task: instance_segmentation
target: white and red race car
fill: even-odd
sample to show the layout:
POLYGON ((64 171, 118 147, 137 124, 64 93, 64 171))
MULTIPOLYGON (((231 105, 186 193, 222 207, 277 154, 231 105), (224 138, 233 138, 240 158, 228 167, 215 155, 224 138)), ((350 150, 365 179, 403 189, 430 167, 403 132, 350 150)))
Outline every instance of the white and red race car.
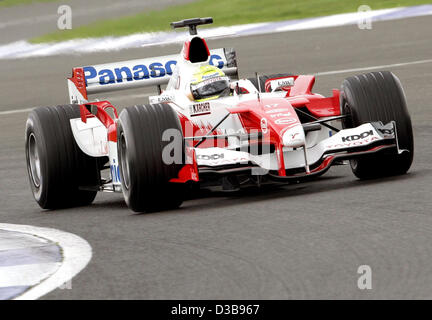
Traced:
POLYGON ((413 133, 404 93, 398 78, 388 71, 367 73, 345 79, 340 90, 333 90, 333 96, 327 97, 312 92, 315 76, 282 74, 239 79, 235 51, 228 48, 209 50, 205 41, 197 35, 197 25, 211 23, 212 18, 195 18, 172 23, 172 27, 189 27, 190 35, 179 55, 157 57, 75 68, 68 81, 70 104, 52 107, 38 107, 30 113, 26 127, 26 157, 30 183, 35 199, 42 208, 50 209, 90 204, 98 191, 122 192, 129 207, 138 212, 176 208, 182 203, 187 190, 194 190, 198 187, 218 186, 224 190, 236 190, 243 186, 276 183, 297 182, 314 178, 326 172, 332 165, 350 163, 354 173, 359 179, 372 178, 406 173, 413 161, 413 133), (217 98, 198 101, 190 93, 194 69, 210 65, 217 66, 224 74, 229 87, 229 93, 217 98), (108 101, 89 100, 89 95, 115 90, 140 87, 157 86, 160 94, 149 97, 150 104, 124 108, 119 117, 114 106, 108 101))

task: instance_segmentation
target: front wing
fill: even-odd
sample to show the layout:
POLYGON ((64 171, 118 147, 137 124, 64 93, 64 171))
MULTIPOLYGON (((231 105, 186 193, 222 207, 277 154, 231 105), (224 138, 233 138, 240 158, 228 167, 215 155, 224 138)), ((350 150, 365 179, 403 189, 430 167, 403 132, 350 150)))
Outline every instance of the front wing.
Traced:
POLYGON ((372 123, 366 123, 355 128, 344 129, 312 146, 306 148, 306 158, 304 148, 283 148, 283 158, 286 175, 282 176, 278 174, 280 164, 276 152, 271 152, 260 154, 254 154, 249 152, 217 147, 213 148, 195 148, 196 158, 199 174, 227 174, 244 171, 251 171, 252 175, 259 175, 268 174, 274 178, 287 179, 295 179, 322 174, 337 160, 343 160, 388 149, 392 152, 404 152, 398 148, 396 127, 394 121, 384 125, 380 122, 372 123))

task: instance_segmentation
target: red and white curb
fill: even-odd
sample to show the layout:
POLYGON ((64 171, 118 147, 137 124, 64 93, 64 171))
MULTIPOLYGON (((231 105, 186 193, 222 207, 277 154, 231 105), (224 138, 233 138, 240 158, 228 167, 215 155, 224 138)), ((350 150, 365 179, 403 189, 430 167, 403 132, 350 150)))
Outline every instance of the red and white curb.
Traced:
POLYGON ((91 246, 83 239, 76 235, 54 229, 24 225, 6 224, 0 224, 0 299, 30 300, 37 299, 55 289, 63 286, 66 288, 70 287, 70 280, 86 267, 92 256, 91 246))
MULTIPOLYGON (((263 23, 248 24, 235 26, 204 29, 200 30, 200 35, 208 39, 224 37, 235 37, 280 32, 332 27, 359 24, 366 20, 372 23, 377 21, 381 21, 428 15, 432 15, 432 4, 415 6, 355 12, 321 17, 263 23)), ((188 32, 158 32, 156 33, 142 33, 119 37, 114 37, 92 38, 73 40, 55 43, 32 44, 25 40, 15 42, 0 46, 0 59, 11 59, 46 56, 62 54, 79 54, 106 51, 116 51, 124 49, 135 48, 154 45, 162 45, 183 42, 188 32)))

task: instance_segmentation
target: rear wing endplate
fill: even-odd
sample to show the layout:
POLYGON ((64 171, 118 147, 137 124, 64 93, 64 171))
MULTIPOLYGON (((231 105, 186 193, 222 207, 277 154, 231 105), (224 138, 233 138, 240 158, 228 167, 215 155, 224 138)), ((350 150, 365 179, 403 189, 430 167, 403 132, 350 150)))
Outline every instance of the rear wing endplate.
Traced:
MULTIPOLYGON (((180 54, 133 60, 81 67, 73 68, 73 72, 72 77, 68 79, 69 98, 71 103, 76 103, 80 104, 88 102, 88 95, 119 90, 160 85, 167 84, 177 62, 180 57, 180 54)), ((218 48, 210 51, 209 63, 222 69, 226 75, 234 78, 238 78, 238 71, 236 59, 236 54, 234 48, 218 48)))

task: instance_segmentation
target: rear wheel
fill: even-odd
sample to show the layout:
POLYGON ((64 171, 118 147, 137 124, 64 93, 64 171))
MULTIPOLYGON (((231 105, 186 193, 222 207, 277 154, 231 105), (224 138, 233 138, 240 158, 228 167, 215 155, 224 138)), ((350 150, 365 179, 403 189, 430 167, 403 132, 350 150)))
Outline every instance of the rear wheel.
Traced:
POLYGON ((97 159, 84 154, 76 143, 70 125, 70 119, 80 117, 79 107, 75 105, 66 105, 62 106, 36 108, 30 113, 26 124, 25 141, 27 168, 31 187, 35 200, 44 209, 51 209, 87 205, 93 201, 98 191, 87 191, 82 188, 95 188, 99 183, 99 173, 97 159))
POLYGON ((184 141, 180 122, 177 114, 168 104, 154 104, 129 107, 123 110, 120 115, 117 128, 118 156, 123 194, 126 202, 130 209, 137 212, 149 212, 176 208, 180 206, 184 197, 184 185, 168 182, 177 176, 184 163, 184 141))
POLYGON ((380 121, 385 124, 391 121, 395 121, 396 125, 399 147, 408 151, 401 154, 383 152, 350 160, 351 167, 353 172, 357 177, 362 179, 403 174, 407 172, 413 162, 414 147, 412 127, 410 116, 408 112, 405 95, 399 79, 392 73, 387 71, 382 71, 363 74, 347 78, 342 84, 341 93, 341 110, 342 114, 347 114, 351 116, 343 121, 343 128, 352 128, 368 122, 380 121))
POLYGON ((270 79, 275 79, 293 76, 292 74, 282 74, 263 75, 259 76, 259 82, 260 86, 258 86, 258 82, 256 77, 252 77, 247 79, 252 82, 252 83, 258 90, 260 87, 261 91, 259 92, 266 92, 265 85, 266 81, 270 79))

